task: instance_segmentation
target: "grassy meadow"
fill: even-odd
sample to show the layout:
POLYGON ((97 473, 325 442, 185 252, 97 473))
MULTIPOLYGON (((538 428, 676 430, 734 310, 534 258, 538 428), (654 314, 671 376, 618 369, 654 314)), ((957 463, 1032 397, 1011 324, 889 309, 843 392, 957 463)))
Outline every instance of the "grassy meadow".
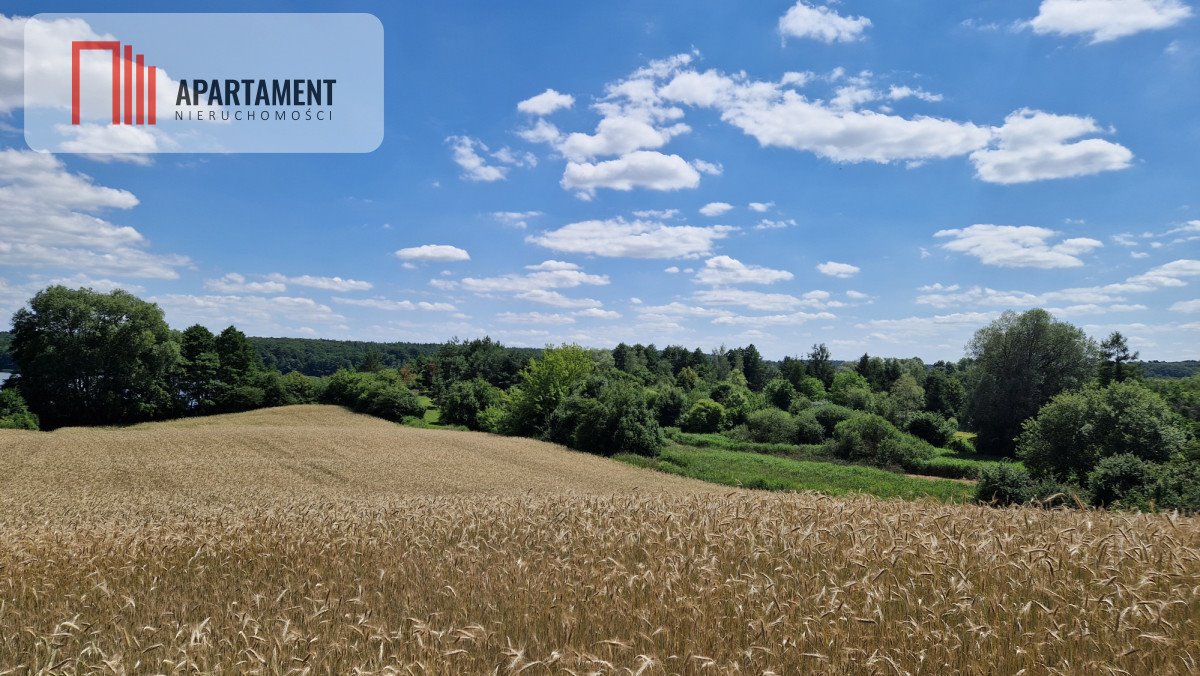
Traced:
MULTIPOLYGON (((979 507, 936 502, 729 489, 527 440, 399 426, 332 407, 303 406, 119 428, 61 430, 51 433, 0 431, 0 673, 821 673, 1195 673, 1200 652, 1200 520, 1161 515, 979 507)), ((743 453, 764 463, 787 459, 743 453)))

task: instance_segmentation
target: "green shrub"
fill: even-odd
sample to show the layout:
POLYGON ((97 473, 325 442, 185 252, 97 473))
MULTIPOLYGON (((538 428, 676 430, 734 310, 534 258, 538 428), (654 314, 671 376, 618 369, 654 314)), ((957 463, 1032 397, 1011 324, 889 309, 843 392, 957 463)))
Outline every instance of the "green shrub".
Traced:
POLYGON ((952 435, 949 441, 944 447, 959 455, 967 455, 976 453, 974 446, 970 440, 963 436, 957 435, 952 435))
POLYGON ((548 424, 547 436, 552 440, 582 450, 607 456, 619 453, 630 453, 646 456, 653 456, 664 444, 662 431, 641 386, 628 382, 618 381, 602 385, 594 398, 578 394, 566 398, 551 415, 548 424))
POLYGON ((783 378, 775 378, 767 383, 763 389, 763 394, 768 404, 784 411, 788 411, 797 395, 796 389, 789 381, 783 378))
POLYGON ((419 417, 424 417, 425 407, 412 391, 400 384, 392 383, 378 383, 367 389, 354 408, 358 411, 396 422, 401 422, 406 416, 419 417))
POLYGON ((936 447, 946 447, 955 436, 955 427, 940 414, 927 411, 921 411, 911 415, 906 426, 907 432, 927 442, 936 447))
POLYGON ((680 428, 687 432, 697 432, 702 433, 719 431, 726 412, 724 406, 711 399, 701 399, 690 407, 680 419, 680 428))
POLYGON ((874 414, 860 413, 837 424, 834 430, 831 451, 835 456, 851 462, 863 463, 884 467, 902 467, 933 457, 933 447, 910 435, 904 435, 883 417, 874 414))
POLYGON ((455 382, 444 392, 439 401, 440 422, 463 425, 472 430, 481 430, 480 415, 483 411, 500 403, 503 391, 479 377, 470 380, 455 382))
POLYGON ((1145 506, 1152 495, 1155 479, 1152 466, 1140 458, 1131 454, 1119 454, 1103 458, 1088 475, 1087 482, 1092 504, 1096 506, 1113 506, 1136 507, 1145 506))
POLYGON ((811 375, 805 375, 795 385, 797 393, 812 401, 817 401, 825 399, 827 395, 825 386, 821 380, 811 375))
POLYGON ((1200 462, 1196 460, 1179 453, 1159 468, 1154 497, 1156 506, 1165 509, 1174 509, 1190 513, 1200 512, 1200 462))
POLYGON ((0 393, 0 429, 14 429, 35 430, 39 429, 37 416, 30 412, 24 400, 16 389, 2 389, 0 393))
POLYGON ((671 386, 665 386, 658 391, 654 399, 654 408, 659 424, 663 426, 675 426, 683 412, 686 405, 686 396, 682 388, 671 386))
POLYGON ((745 424, 751 441, 763 443, 775 443, 788 444, 796 442, 797 434, 797 425, 794 417, 785 411, 774 408, 770 408, 752 412, 748 416, 745 424))
POLYGON ((975 499, 982 503, 1004 506, 1027 503, 1033 496, 1033 482, 1028 471, 1014 463, 1005 462, 982 469, 975 490, 975 499))
POLYGON ((822 426, 826 437, 831 436, 837 424, 852 417, 856 414, 853 410, 839 405, 828 403, 821 403, 810 409, 818 421, 822 426))
POLYGON ((796 428, 795 442, 801 444, 818 444, 824 441, 825 437, 825 430, 815 414, 812 410, 803 410, 794 416, 796 428))

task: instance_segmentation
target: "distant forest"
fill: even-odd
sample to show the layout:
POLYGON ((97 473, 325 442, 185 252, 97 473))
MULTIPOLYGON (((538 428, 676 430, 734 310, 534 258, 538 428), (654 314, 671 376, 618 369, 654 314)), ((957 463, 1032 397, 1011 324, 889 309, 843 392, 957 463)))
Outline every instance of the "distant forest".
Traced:
MULTIPOLYGON (((340 369, 352 369, 370 361, 384 368, 396 368, 420 357, 432 357, 442 347, 443 343, 378 342, 322 339, 249 337, 250 341, 261 356, 265 366, 285 374, 294 371, 310 376, 326 376, 334 374, 340 369)), ((1138 361, 1145 378, 1186 378, 1200 373, 1200 360, 1180 361, 1138 361)), ((9 351, 11 332, 0 332, 0 371, 15 371, 15 363, 9 351)), ((537 357, 542 350, 535 348, 515 348, 526 357, 537 357)), ((834 367, 840 366, 841 362, 834 360, 834 367)), ((766 360, 767 364, 778 363, 766 360)))

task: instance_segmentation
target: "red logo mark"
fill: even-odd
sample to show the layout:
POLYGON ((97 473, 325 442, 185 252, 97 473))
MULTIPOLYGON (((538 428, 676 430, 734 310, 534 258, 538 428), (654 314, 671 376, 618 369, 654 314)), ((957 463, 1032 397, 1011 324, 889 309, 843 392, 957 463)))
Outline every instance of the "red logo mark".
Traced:
POLYGON ((80 53, 85 50, 109 50, 112 55, 112 124, 121 125, 122 62, 124 66, 124 125, 134 125, 134 102, 136 85, 136 125, 156 124, 156 66, 145 66, 143 54, 137 54, 134 58, 132 45, 124 45, 124 59, 121 55, 122 47, 120 41, 72 41, 72 125, 79 125, 81 101, 80 86, 80 53))

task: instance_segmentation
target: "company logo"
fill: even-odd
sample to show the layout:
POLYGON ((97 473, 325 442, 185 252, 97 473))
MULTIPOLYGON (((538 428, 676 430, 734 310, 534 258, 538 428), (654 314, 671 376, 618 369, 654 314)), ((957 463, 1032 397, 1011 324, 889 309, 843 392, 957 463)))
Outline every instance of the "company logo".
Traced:
POLYGON ((161 153, 371 153, 384 137, 384 31, 377 17, 364 13, 41 13, 24 22, 23 132, 29 148, 46 152, 128 156, 126 160, 143 162, 146 155, 161 153))
POLYGON ((120 55, 123 47, 119 41, 76 41, 71 42, 71 125, 81 125, 81 75, 80 70, 81 52, 89 50, 105 50, 111 52, 112 65, 111 86, 112 125, 122 124, 121 92, 124 91, 124 125, 156 124, 156 78, 157 70, 155 66, 146 66, 143 54, 134 54, 132 45, 124 45, 124 56, 120 55))

